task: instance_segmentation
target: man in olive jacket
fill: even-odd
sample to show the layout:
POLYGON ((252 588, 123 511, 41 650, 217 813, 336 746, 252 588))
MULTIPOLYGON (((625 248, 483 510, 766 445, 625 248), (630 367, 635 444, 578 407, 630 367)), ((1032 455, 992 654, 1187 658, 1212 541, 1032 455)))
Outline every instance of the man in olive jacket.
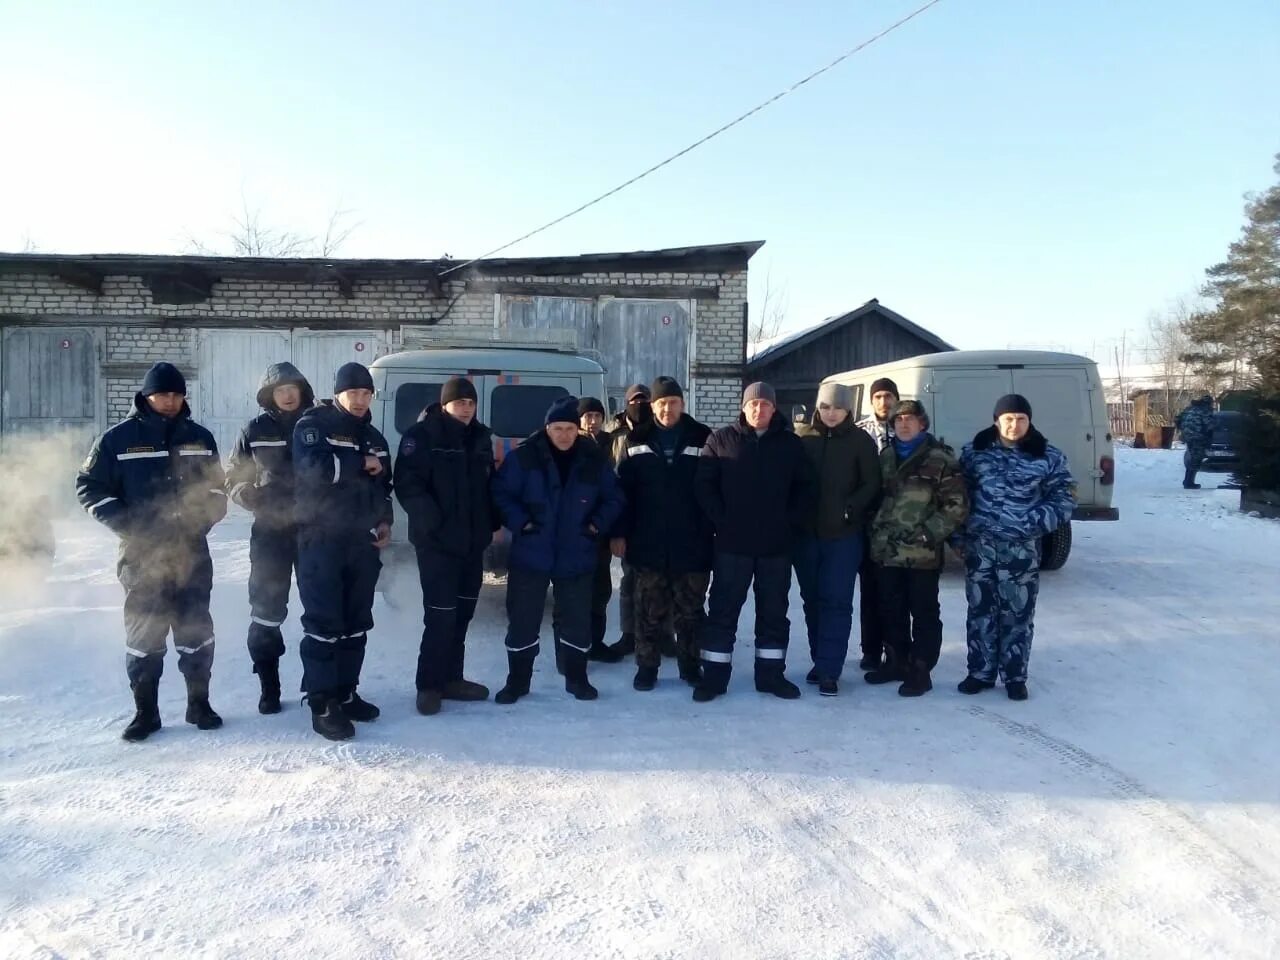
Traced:
POLYGON ((800 425, 795 429, 814 468, 818 489, 807 514, 804 533, 793 552, 793 562, 801 593, 813 667, 806 680, 818 685, 820 694, 834 697, 847 654, 852 624, 852 603, 855 578, 862 558, 865 526, 882 483, 875 442, 853 422, 851 390, 845 385, 830 383, 820 386, 812 425, 800 425))
POLYGON ((938 593, 945 541, 966 519, 969 508, 966 484, 960 465, 951 450, 927 432, 930 418, 918 400, 903 400, 895 407, 892 420, 894 440, 881 454, 883 498, 872 526, 870 542, 873 559, 879 567, 880 605, 887 660, 886 665, 865 675, 867 682, 877 684, 900 681, 899 695, 920 696, 932 689, 930 674, 940 654, 942 630, 938 593))

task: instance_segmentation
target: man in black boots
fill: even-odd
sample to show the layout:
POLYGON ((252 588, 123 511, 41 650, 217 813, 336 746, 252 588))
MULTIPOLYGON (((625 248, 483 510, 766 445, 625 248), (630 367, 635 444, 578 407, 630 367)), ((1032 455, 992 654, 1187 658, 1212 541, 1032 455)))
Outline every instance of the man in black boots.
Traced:
POLYGON ((295 427, 292 441, 296 478, 296 512, 299 530, 297 579, 303 608, 301 654, 303 665, 302 688, 311 707, 313 729, 329 740, 343 740, 354 736, 352 721, 374 721, 381 711, 356 693, 369 630, 373 625, 372 606, 381 564, 379 551, 389 543, 392 519, 390 459, 385 438, 372 426, 369 409, 375 387, 366 367, 354 362, 343 365, 336 373, 333 400, 324 400, 303 415, 295 427))
POLYGON ((533 663, 539 651, 539 634, 548 586, 553 589, 555 606, 561 614, 559 643, 566 690, 579 700, 595 700, 597 692, 587 679, 587 654, 590 644, 591 594, 601 540, 613 529, 623 505, 615 474, 596 443, 579 435, 578 399, 566 396, 553 403, 545 417, 545 426, 504 459, 493 490, 503 521, 511 535, 506 602, 509 624, 506 639, 510 675, 495 699, 499 704, 512 704, 529 692, 533 663))
POLYGON ((209 687, 214 650, 214 631, 209 606, 212 583, 212 563, 206 538, 211 528, 225 516, 227 505, 223 473, 213 435, 191 419, 184 376, 171 364, 161 362, 151 367, 135 400, 135 412, 97 439, 76 478, 77 499, 86 511, 120 538, 118 575, 125 592, 126 669, 137 711, 121 735, 128 741, 142 741, 162 727, 157 700, 167 636, 171 630, 188 693, 186 721, 203 730, 219 728, 223 722, 209 704, 209 687))
POLYGON ((394 471, 394 490, 409 519, 409 538, 416 551, 424 608, 424 625, 416 672, 417 712, 428 716, 439 712, 443 701, 486 701, 489 688, 464 678, 465 639, 477 603, 482 580, 484 551, 491 541, 496 526, 490 486, 494 470, 492 431, 476 418, 477 394, 472 381, 458 376, 446 381, 439 397, 402 436, 394 471))
POLYGON ((290 585, 297 562, 297 528, 294 515, 294 475, 291 446, 293 430, 302 413, 315 403, 312 388, 297 368, 288 362, 269 365, 263 377, 256 399, 263 411, 243 428, 229 459, 226 487, 231 500, 254 516, 250 537, 250 569, 248 590, 251 612, 247 644, 254 672, 260 680, 259 712, 267 715, 281 712, 279 662, 285 651, 281 628, 287 617, 290 585))
POLYGON ((672 621, 675 626, 680 678, 694 686, 701 679, 699 638, 705 618, 704 606, 712 564, 712 528, 697 503, 695 480, 699 458, 711 430, 684 413, 684 396, 680 384, 672 377, 657 377, 651 389, 652 420, 629 431, 618 445, 618 474, 626 502, 612 550, 632 567, 635 584, 636 652, 637 672, 632 686, 643 692, 655 687, 662 656, 661 646, 672 621))
MULTIPOLYGON (((883 664, 885 653, 883 626, 881 622, 877 574, 878 566, 871 557, 869 540, 865 539, 858 574, 860 589, 860 642, 862 654, 859 667, 865 672, 879 669, 883 664)), ((883 377, 873 381, 868 392, 872 410, 870 415, 858 421, 856 425, 869 435, 875 443, 877 455, 893 442, 891 414, 899 399, 898 387, 892 379, 883 377)), ((879 504, 873 503, 872 514, 879 504)))
POLYGON ((703 678, 692 694, 696 702, 707 702, 727 692, 739 615, 754 580, 755 602, 755 689, 786 699, 799 698, 800 690, 783 676, 790 626, 787 616, 793 546, 807 516, 807 501, 814 494, 807 455, 785 416, 777 411, 774 390, 768 383, 753 383, 745 390, 738 422, 713 432, 702 451, 696 481, 698 501, 715 529, 715 555, 707 621, 701 636, 703 678))

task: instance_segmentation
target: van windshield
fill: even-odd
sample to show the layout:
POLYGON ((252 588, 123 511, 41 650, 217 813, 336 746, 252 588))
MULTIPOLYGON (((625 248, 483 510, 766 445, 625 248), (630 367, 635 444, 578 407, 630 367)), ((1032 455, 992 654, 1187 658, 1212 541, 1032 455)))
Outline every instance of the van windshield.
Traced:
POLYGON ((547 410, 554 401, 569 394, 568 390, 561 386, 516 384, 495 386, 490 396, 491 428, 495 435, 506 438, 524 438, 542 428, 547 410))

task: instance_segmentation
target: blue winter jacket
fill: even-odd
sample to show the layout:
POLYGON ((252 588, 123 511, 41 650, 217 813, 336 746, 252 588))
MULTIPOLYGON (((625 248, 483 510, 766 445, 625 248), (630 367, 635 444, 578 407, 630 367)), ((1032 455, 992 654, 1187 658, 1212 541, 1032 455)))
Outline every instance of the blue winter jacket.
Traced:
POLYGON ((567 485, 562 487, 559 472, 551 456, 549 436, 540 430, 504 459, 494 485, 494 498, 512 539, 508 565, 557 577, 578 576, 595 571, 601 541, 612 530, 624 507, 623 494, 606 456, 595 441, 579 436, 575 443, 567 485))
POLYGON ((227 507, 223 473, 213 434, 192 420, 190 410, 185 402, 179 415, 168 419, 154 412, 144 397, 138 393, 133 414, 108 430, 95 442, 76 478, 77 501, 90 515, 127 541, 136 539, 162 541, 201 538, 225 515, 227 507))
POLYGON ((1070 521, 1075 505, 1074 484, 1065 455, 1033 427, 1015 448, 1004 447, 995 426, 979 433, 962 451, 961 462, 969 492, 970 510, 964 529, 964 539, 1023 542, 1038 539, 1070 521))
POLYGON ((294 428, 292 441, 295 493, 295 515, 300 531, 318 530, 335 533, 352 533, 374 530, 380 523, 391 524, 393 519, 391 461, 386 440, 372 424, 370 414, 358 418, 330 400, 323 400, 303 414, 294 428), (384 467, 375 478, 364 470, 365 456, 376 456, 384 467))

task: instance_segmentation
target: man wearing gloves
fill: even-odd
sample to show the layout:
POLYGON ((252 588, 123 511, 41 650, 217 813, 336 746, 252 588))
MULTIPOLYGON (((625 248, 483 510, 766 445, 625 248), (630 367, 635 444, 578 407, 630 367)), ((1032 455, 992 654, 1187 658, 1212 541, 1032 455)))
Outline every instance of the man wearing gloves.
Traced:
POLYGON ((454 376, 443 385, 439 402, 429 406, 402 436, 394 470, 394 490, 409 519, 409 538, 416 551, 424 608, 424 625, 415 678, 417 711, 426 716, 438 714, 443 701, 486 701, 490 690, 481 684, 464 679, 465 644, 468 627, 474 615, 482 581, 484 552, 497 526, 491 490, 494 461, 491 430, 476 418, 477 393, 471 380, 454 376))
POLYGON ((804 532, 792 556, 802 598, 813 668, 806 679, 825 696, 836 696, 852 630, 852 603, 855 578, 860 566, 868 516, 879 493, 881 481, 876 445, 867 433, 857 427, 852 418, 852 393, 847 386, 828 382, 820 387, 812 423, 796 429, 817 479, 817 492, 808 507, 804 532))
POLYGON ((790 628, 787 615, 791 573, 791 555, 811 489, 808 460, 787 419, 777 411, 774 390, 768 383, 756 382, 745 389, 738 423, 716 430, 704 445, 695 482, 698 501, 715 530, 715 556, 707 619, 701 637, 703 677, 692 694, 696 702, 709 702, 727 691, 739 617, 749 589, 754 585, 755 607, 755 689, 785 699, 798 698, 801 691, 783 675, 790 628))
POLYGON ((297 529, 294 514, 294 476, 291 446, 293 430, 302 413, 315 403, 312 388, 297 368, 288 362, 269 365, 263 377, 256 399, 263 412, 248 423, 242 430, 229 459, 226 485, 231 500, 254 516, 250 537, 250 570, 248 588, 251 615, 247 643, 253 669, 260 682, 259 713, 274 714, 281 711, 279 662, 285 651, 281 627, 287 616, 290 585, 297 562, 297 529))
POLYGON ((119 537, 118 575, 125 592, 126 671, 137 711, 121 735, 128 741, 142 741, 162 727, 157 700, 168 634, 172 631, 180 671, 186 680, 188 701, 185 720, 203 730, 219 728, 223 722, 209 703, 209 687, 214 651, 214 631, 209 605, 212 586, 212 564, 206 535, 225 516, 227 505, 223 473, 213 435, 191 419, 183 374, 171 364, 160 362, 148 370, 130 417, 109 429, 95 443, 76 477, 76 495, 84 510, 119 537))
POLYGON ((390 459, 385 438, 372 424, 369 410, 375 386, 366 367, 352 362, 340 367, 335 377, 333 400, 323 400, 300 418, 292 437, 296 492, 296 516, 299 529, 297 578, 303 608, 301 654, 303 666, 302 687, 311 708, 313 730, 328 739, 341 740, 354 736, 352 721, 368 722, 377 718, 381 711, 356 693, 364 658, 368 631, 373 625, 372 606, 381 564, 379 551, 390 542, 392 514, 390 459))
POLYGON ((587 678, 587 656, 591 636, 590 617, 592 589, 601 541, 612 529, 622 509, 622 497, 609 461, 594 441, 579 435, 578 398, 569 396, 555 401, 545 414, 544 427, 504 459, 494 486, 494 495, 502 520, 512 537, 506 598, 509 625, 506 640, 509 671, 507 681, 494 700, 508 706, 529 693, 534 661, 539 651, 539 634, 548 587, 552 588, 560 618, 558 639, 566 691, 579 700, 594 700, 598 694, 587 678))
POLYGON ((1026 683, 1037 595, 1041 538, 1070 521, 1074 509, 1073 482, 1065 455, 1031 425, 1032 405, 1022 395, 1010 394, 999 399, 993 411, 994 425, 981 432, 963 449, 961 461, 969 493, 970 511, 962 532, 966 568, 968 675, 959 685, 960 692, 973 695, 994 686, 998 674, 1003 680, 1010 700, 1027 700, 1026 683))

